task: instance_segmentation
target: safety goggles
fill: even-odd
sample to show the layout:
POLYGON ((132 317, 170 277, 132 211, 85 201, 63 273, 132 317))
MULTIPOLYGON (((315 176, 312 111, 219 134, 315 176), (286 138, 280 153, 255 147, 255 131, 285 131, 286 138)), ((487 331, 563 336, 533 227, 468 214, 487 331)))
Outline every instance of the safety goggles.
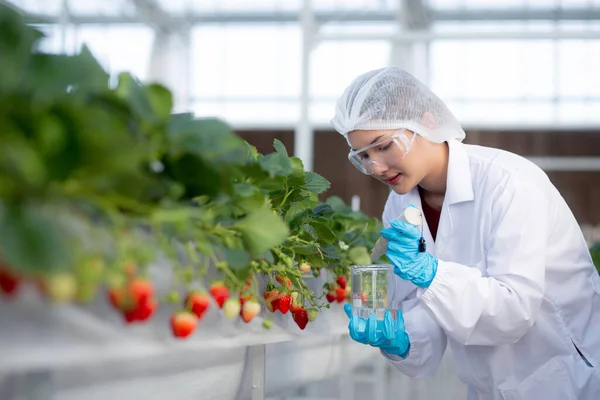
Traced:
POLYGON ((348 157, 351 163, 361 172, 368 175, 372 175, 374 170, 375 165, 382 167, 391 165, 399 159, 403 159, 408 153, 414 140, 415 134, 411 135, 410 140, 407 134, 407 129, 401 129, 389 137, 381 141, 369 145, 359 149, 350 151, 348 157))

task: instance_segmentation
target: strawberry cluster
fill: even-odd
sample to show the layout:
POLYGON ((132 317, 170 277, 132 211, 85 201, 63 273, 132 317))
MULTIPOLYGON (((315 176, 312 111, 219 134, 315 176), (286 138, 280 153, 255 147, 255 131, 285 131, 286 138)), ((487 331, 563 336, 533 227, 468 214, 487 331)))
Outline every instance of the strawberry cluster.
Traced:
POLYGON ((327 295, 326 293, 326 298, 329 303, 335 303, 333 302, 341 303, 349 296, 350 292, 350 288, 347 284, 347 279, 344 275, 339 275, 336 280, 336 284, 327 284, 326 286, 328 290, 327 295))

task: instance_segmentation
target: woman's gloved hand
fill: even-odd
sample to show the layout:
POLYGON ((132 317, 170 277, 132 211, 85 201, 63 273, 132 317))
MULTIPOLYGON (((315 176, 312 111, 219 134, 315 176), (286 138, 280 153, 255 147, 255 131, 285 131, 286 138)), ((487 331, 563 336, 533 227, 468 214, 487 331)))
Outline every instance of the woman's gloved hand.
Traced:
POLYGON ((350 337, 357 342, 379 348, 387 353, 406 358, 410 349, 409 337, 405 330, 404 321, 401 310, 397 310, 397 317, 395 320, 389 311, 385 312, 383 320, 377 320, 375 314, 371 314, 367 320, 358 317, 352 314, 352 305, 345 304, 344 309, 350 321, 348 327, 350 337))
POLYGON ((394 273, 401 278, 412 282, 417 286, 423 288, 428 288, 437 273, 438 260, 427 252, 419 252, 419 241, 421 237, 421 233, 418 227, 402 220, 393 220, 390 227, 382 230, 381 235, 388 240, 386 256, 394 266, 394 273))

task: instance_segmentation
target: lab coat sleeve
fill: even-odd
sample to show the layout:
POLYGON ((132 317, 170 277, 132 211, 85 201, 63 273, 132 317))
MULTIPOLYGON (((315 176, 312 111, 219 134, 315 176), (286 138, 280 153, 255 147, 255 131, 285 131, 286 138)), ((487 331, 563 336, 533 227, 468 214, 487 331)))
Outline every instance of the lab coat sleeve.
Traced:
MULTIPOLYGON (((388 308, 397 308, 402 310, 406 331, 409 337, 410 349, 408 356, 404 359, 398 356, 381 351, 382 355, 390 361, 395 367, 406 375, 413 378, 426 378, 434 375, 439 366, 447 345, 447 338, 443 330, 434 319, 423 307, 416 295, 417 287, 409 281, 401 280, 390 270, 388 293, 390 297, 388 308)), ((403 208, 400 204, 395 204, 393 191, 391 192, 383 212, 382 221, 385 228, 390 227, 390 221, 398 217, 403 208)))
POLYGON ((447 339, 445 333, 429 313, 425 310, 421 304, 419 304, 404 315, 406 331, 409 337, 410 343, 410 350, 408 356, 404 359, 398 356, 381 351, 384 357, 388 359, 392 364, 396 368, 409 377, 417 379, 432 377, 437 371, 446 348, 447 344, 447 339))
POLYGON ((516 184, 510 181, 493 203, 491 234, 487 242, 486 273, 482 274, 478 268, 440 260, 436 276, 430 286, 423 293, 420 299, 425 308, 429 310, 448 336, 465 345, 487 345, 491 346, 514 343, 520 339, 536 321, 544 294, 545 274, 545 259, 549 222, 551 215, 549 202, 540 189, 529 183, 516 184))

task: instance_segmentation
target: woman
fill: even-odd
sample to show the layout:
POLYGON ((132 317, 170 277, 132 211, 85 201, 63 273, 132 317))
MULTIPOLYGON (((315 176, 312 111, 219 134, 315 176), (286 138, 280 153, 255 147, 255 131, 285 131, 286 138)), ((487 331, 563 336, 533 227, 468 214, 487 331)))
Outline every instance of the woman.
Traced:
POLYGON ((386 255, 395 268, 387 303, 400 310, 397 319, 386 317, 384 321, 366 320, 352 316, 351 307, 347 305, 350 336, 356 341, 376 347, 402 372, 414 378, 430 377, 435 373, 449 342, 459 375, 468 386, 469 399, 538 399, 551 400, 600 399, 600 280, 577 222, 566 203, 542 170, 528 160, 506 151, 461 143, 465 135, 456 119, 440 99, 407 72, 394 66, 369 72, 356 78, 339 99, 332 124, 347 140, 351 148, 348 159, 361 171, 392 188, 383 213, 383 236, 389 240, 386 255), (396 218, 411 204, 422 210, 425 220, 422 231, 396 218))

